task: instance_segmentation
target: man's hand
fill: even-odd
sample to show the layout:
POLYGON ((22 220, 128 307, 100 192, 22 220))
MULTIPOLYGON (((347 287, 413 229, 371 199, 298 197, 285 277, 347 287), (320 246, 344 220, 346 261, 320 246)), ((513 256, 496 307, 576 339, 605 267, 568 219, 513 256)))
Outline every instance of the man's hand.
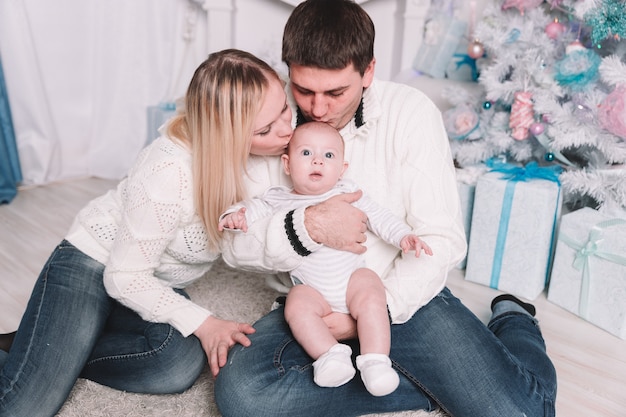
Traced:
POLYGON ((366 241, 367 217, 363 212, 351 204, 362 197, 362 190, 356 192, 337 195, 319 204, 305 208, 305 226, 311 238, 315 241, 332 248, 360 254, 366 252, 366 247, 362 244, 366 241))
POLYGON ((323 317, 323 319, 334 338, 339 341, 357 338, 357 324, 353 317, 348 314, 333 312, 323 317))

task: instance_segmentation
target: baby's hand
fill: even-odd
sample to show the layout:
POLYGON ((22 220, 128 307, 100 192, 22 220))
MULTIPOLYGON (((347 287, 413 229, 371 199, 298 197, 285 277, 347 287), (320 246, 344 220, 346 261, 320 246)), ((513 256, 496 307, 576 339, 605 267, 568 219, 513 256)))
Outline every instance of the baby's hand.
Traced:
POLYGON ((237 211, 226 215, 219 221, 218 226, 218 231, 223 231, 224 229, 241 230, 244 232, 247 232, 247 223, 245 215, 246 208, 244 206, 237 211))
POLYGON ((432 251, 430 247, 416 235, 407 235, 402 238, 400 245, 404 253, 406 253, 411 250, 415 250, 415 256, 419 257, 422 250, 428 255, 432 256, 432 251))

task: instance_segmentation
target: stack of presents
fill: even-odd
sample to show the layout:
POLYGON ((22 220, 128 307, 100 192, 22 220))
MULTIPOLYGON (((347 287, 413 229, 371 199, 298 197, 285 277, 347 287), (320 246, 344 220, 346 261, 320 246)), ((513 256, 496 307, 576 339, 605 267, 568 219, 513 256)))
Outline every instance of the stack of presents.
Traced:
POLYGON ((458 267, 465 270, 465 279, 533 301, 546 289, 548 300, 622 339, 626 339, 626 211, 597 209, 586 207, 566 213, 562 211, 562 197, 558 167, 538 167, 534 161, 525 166, 490 161, 485 165, 456 170, 469 249, 467 257, 458 267))

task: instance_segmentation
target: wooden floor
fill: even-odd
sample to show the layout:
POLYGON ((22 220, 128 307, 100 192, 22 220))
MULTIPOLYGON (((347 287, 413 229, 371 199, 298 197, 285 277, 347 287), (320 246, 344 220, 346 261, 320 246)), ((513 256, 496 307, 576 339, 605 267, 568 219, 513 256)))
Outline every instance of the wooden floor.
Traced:
MULTIPOLYGON (((35 279, 51 251, 64 235, 77 211, 89 200, 114 186, 115 182, 99 179, 85 179, 21 190, 11 204, 0 206, 0 333, 16 330, 35 279)), ((549 354, 556 366, 558 378, 557 417, 626 417, 626 342, 586 322, 572 314, 547 301, 544 294, 534 301, 538 311, 537 315, 546 340, 549 354)), ((449 286, 455 294, 485 322, 489 316, 489 301, 499 292, 481 285, 464 281, 462 271, 454 270, 449 281, 449 286)))

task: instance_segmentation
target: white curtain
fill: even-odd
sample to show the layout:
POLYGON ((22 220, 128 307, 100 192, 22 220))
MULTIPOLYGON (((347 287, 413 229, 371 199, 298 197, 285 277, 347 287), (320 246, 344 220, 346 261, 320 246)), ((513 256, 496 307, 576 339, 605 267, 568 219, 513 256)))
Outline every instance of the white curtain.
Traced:
POLYGON ((0 47, 23 175, 23 184, 42 184, 66 179, 90 176, 119 179, 123 177, 146 142, 146 107, 175 99, 183 94, 195 67, 206 58, 206 19, 198 3, 188 0, 0 0, 0 47))

